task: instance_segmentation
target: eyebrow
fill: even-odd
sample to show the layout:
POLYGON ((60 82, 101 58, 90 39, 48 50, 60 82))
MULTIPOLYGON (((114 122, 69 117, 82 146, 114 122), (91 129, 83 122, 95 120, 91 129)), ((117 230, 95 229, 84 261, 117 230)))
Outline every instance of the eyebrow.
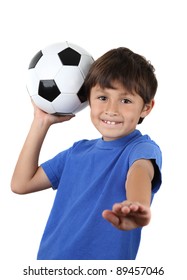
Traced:
POLYGON ((133 92, 125 91, 126 92, 122 92, 119 94, 121 98, 122 97, 131 95, 135 95, 134 94, 133 92))
MULTIPOLYGON (((96 88, 96 93, 101 92, 99 93, 108 94, 107 89, 115 89, 113 90, 117 89, 115 90, 119 89, 115 87, 111 88, 106 88, 108 87, 103 88, 99 86, 96 88)), ((131 92, 125 89, 123 90, 125 91, 120 92, 119 95, 121 97, 125 97, 131 95, 133 95, 134 97, 135 93, 133 92, 131 92)))

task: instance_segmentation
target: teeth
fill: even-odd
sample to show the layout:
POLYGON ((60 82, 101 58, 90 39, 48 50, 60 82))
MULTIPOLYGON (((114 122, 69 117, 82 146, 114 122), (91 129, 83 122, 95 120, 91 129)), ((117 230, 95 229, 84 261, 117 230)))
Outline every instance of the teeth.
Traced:
POLYGON ((111 125, 115 125, 117 123, 113 121, 104 121, 105 123, 111 125))

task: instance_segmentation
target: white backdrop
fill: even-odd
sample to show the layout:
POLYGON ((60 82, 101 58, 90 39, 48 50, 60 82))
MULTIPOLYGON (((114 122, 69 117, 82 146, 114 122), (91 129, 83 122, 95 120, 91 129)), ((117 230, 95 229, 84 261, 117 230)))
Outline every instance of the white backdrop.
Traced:
MULTIPOLYGON (((39 243, 55 194, 52 190, 23 196, 13 194, 10 190, 10 181, 17 158, 26 136, 33 116, 33 111, 25 85, 25 78, 29 62, 33 55, 42 48, 52 43, 66 40, 80 45, 92 54, 95 59, 111 48, 125 46, 149 59, 155 67, 159 85, 156 98, 156 104, 152 112, 139 128, 143 133, 147 133, 161 146, 163 154, 163 184, 156 196, 152 206, 152 220, 150 225, 143 230, 142 240, 137 259, 132 265, 145 265, 164 266, 166 270, 165 279, 170 279, 169 275, 183 275, 185 268, 184 256, 187 248, 186 239, 187 234, 186 219, 186 174, 185 170, 186 150, 186 77, 187 51, 186 30, 187 22, 185 6, 185 1, 117 0, 113 1, 107 0, 50 0, 7 0, 0 3, 0 54, 1 104, 0 115, 1 121, 0 176, 1 180, 0 193, 0 221, 1 225, 0 238, 1 272, 14 275, 14 279, 22 279, 20 272, 23 267, 34 263, 39 243)), ((89 139, 99 137, 98 133, 92 125, 89 118, 89 107, 81 112, 70 122, 53 126, 49 131, 42 150, 40 161, 44 161, 69 146, 77 140, 85 138, 89 139)))

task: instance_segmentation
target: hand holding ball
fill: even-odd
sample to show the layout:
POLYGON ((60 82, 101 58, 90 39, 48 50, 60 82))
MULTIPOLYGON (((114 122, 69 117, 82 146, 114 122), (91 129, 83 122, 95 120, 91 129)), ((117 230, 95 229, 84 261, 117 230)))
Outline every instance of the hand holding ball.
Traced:
POLYGON ((42 110, 50 114, 57 114, 61 115, 74 114, 85 108, 88 104, 86 94, 83 86, 85 78, 94 60, 88 52, 79 46, 68 42, 63 42, 48 46, 36 54, 31 61, 29 66, 27 84, 27 89, 34 103, 42 110))

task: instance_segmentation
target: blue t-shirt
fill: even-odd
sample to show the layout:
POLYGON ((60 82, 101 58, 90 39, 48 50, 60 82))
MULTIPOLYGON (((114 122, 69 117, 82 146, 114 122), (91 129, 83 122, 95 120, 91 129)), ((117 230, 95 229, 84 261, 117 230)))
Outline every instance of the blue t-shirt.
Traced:
POLYGON ((90 140, 83 140, 75 143, 71 148, 60 153, 52 159, 46 162, 41 165, 48 177, 54 189, 57 189, 55 200, 40 244, 37 259, 45 260, 132 260, 136 258, 137 252, 139 247, 141 232, 141 228, 128 231, 119 230, 113 226, 102 217, 103 210, 107 209, 111 209, 114 203, 126 200, 126 196, 125 185, 127 173, 133 162, 139 159, 149 159, 153 160, 155 168, 155 176, 152 183, 152 198, 159 188, 161 184, 161 152, 157 144, 150 139, 147 135, 143 136, 137 129, 129 135, 114 141, 103 141, 102 139, 90 140))

